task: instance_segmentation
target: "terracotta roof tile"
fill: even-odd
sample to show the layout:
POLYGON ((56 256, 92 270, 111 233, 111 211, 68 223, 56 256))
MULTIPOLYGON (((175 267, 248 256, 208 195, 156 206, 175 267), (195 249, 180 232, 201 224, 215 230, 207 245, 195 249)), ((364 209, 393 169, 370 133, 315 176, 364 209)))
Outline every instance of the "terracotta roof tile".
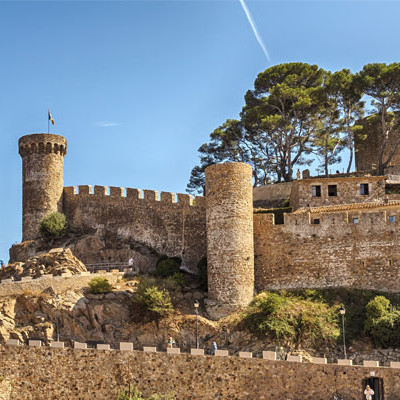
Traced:
POLYGON ((310 207, 302 208, 297 210, 292 214, 301 214, 311 212, 311 213, 334 212, 353 210, 366 209, 384 208, 396 206, 400 206, 400 200, 393 200, 386 202, 382 200, 378 200, 373 202, 357 203, 337 205, 316 207, 310 207))

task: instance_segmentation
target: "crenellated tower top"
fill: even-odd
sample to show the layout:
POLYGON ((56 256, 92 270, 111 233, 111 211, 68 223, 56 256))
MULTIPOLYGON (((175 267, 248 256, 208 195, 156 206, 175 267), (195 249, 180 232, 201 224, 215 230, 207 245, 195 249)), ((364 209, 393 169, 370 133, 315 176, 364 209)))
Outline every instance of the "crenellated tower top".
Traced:
POLYGON ((46 154, 50 153, 59 154, 65 157, 67 150, 67 141, 65 137, 59 135, 51 134, 41 134, 32 134, 24 136, 19 139, 19 154, 23 157, 26 155, 34 153, 41 153, 46 154))

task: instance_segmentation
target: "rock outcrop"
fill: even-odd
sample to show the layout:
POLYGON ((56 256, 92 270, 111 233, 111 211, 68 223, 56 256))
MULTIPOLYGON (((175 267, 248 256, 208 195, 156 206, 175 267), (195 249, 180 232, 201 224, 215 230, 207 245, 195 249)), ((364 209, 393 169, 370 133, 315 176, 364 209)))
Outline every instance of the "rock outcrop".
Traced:
POLYGON ((34 278, 38 278, 45 274, 51 274, 55 276, 59 276, 64 273, 71 273, 72 275, 87 271, 85 265, 77 258, 73 255, 70 249, 56 248, 46 252, 40 253, 22 262, 17 262, 9 264, 0 270, 0 279, 9 279, 20 280, 21 277, 30 276, 34 278))

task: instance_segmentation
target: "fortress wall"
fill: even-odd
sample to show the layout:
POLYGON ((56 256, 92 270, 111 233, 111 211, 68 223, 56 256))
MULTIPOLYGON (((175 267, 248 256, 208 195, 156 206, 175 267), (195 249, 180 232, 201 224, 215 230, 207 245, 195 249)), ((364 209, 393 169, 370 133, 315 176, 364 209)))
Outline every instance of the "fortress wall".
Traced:
POLYGON ((275 361, 234 357, 193 356, 188 354, 175 355, 163 353, 150 353, 135 351, 115 351, 38 348, 20 346, 0 348, 0 375, 12 382, 11 399, 38 400, 68 399, 85 400, 93 399, 106 400, 115 399, 117 391, 130 382, 139 387, 147 397, 155 392, 162 393, 175 392, 179 400, 251 399, 264 400, 276 399, 295 400, 300 399, 319 400, 332 399, 335 392, 340 392, 344 398, 354 400, 362 398, 363 382, 374 371, 375 376, 384 379, 385 400, 398 400, 400 391, 399 369, 391 368, 372 368, 327 364, 323 365, 283 361, 275 361))
POLYGON ((255 256, 255 281, 257 290, 317 287, 356 287, 362 289, 373 289, 387 291, 400 291, 400 257, 398 253, 400 242, 400 209, 366 212, 349 211, 345 212, 313 214, 285 214, 285 224, 275 226, 271 214, 254 214, 255 256), (309 223, 316 218, 320 218, 320 225, 309 223), (395 223, 389 223, 389 215, 395 217, 395 223), (359 223, 354 223, 353 218, 358 218, 359 223))
POLYGON ((107 187, 96 185, 92 191, 91 186, 79 186, 79 194, 75 187, 64 187, 63 209, 72 230, 81 233, 95 233, 105 237, 119 238, 146 246, 155 253, 181 257, 185 266, 192 269, 196 267, 198 261, 206 254, 205 199, 199 196, 194 199, 186 194, 178 194, 176 203, 174 193, 161 192, 160 200, 156 191, 145 190, 142 198, 140 189, 111 187, 107 195, 107 187))

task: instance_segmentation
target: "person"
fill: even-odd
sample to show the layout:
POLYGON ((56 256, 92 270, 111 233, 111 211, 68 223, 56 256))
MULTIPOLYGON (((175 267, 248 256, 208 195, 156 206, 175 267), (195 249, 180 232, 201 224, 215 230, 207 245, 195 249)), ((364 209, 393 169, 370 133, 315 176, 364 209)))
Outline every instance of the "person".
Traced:
POLYGON ((130 268, 131 267, 133 266, 133 258, 131 258, 133 257, 129 258, 128 264, 130 268))
POLYGON ((168 347, 172 348, 175 343, 175 342, 171 335, 170 335, 168 339, 168 347))
POLYGON ((211 355, 215 355, 215 351, 218 349, 217 346, 216 342, 214 341, 212 342, 211 351, 211 355))
POLYGON ((366 395, 366 400, 372 400, 372 396, 375 394, 373 390, 371 389, 369 385, 367 385, 365 390, 364 393, 365 397, 366 395))
POLYGON ((301 174, 300 169, 298 169, 296 175, 297 180, 300 180, 301 178, 301 174))

